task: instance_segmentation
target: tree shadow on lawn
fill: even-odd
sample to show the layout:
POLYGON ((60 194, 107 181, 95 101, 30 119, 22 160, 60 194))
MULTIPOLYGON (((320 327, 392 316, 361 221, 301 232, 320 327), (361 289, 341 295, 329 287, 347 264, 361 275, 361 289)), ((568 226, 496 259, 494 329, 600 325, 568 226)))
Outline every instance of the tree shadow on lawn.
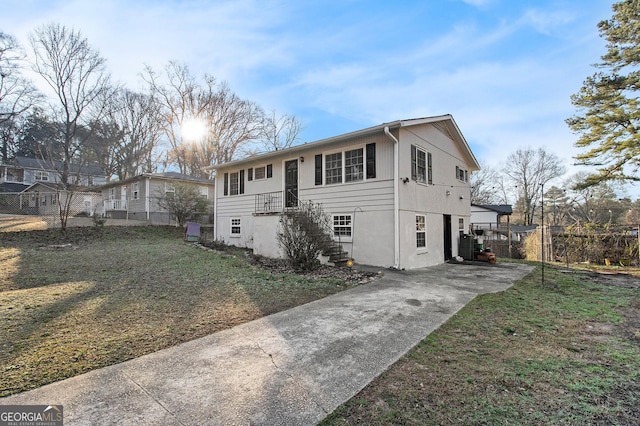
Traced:
POLYGON ((130 242, 64 248, 60 250, 26 249, 15 274, 0 293, 0 318, 5 326, 0 330, 2 374, 0 381, 0 396, 5 396, 133 358, 235 326, 285 309, 330 295, 345 288, 341 281, 318 280, 264 271, 241 257, 194 249, 173 239, 158 242, 152 239, 132 252, 125 248, 130 242), (136 254, 151 256, 151 261, 142 263, 136 254), (84 265, 79 271, 77 264, 84 265))

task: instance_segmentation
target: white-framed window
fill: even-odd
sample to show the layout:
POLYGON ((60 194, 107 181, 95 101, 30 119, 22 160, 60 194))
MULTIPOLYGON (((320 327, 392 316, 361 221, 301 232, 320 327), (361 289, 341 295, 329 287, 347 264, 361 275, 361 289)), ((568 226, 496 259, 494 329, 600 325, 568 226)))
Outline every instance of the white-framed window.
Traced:
POLYGON ((230 225, 230 233, 231 237, 240 237, 241 233, 241 218, 231 218, 230 225))
POLYGON ((110 200, 114 200, 115 198, 115 187, 112 187, 110 190, 109 194, 109 198, 110 200))
POLYGON ((364 161, 363 148, 353 150, 345 152, 345 182, 363 181, 364 177, 364 161))
POLYGON ((461 181, 464 182, 468 182, 468 170, 466 170, 458 166, 456 166, 456 178, 461 181))
POLYGON ((40 205, 42 206, 46 206, 47 204, 47 196, 42 194, 41 199, 40 205))
POLYGON ((332 184, 342 183, 342 152, 337 152, 339 153, 327 154, 325 157, 325 182, 327 185, 332 184))
POLYGON ((132 197, 134 200, 138 200, 139 198, 139 183, 133 183, 132 186, 132 197))
POLYGON ((208 198, 208 187, 206 186, 199 186, 199 192, 202 197, 207 198, 208 198))
POLYGON ((348 214, 343 215, 333 215, 333 231, 335 237, 343 237, 352 238, 352 215, 348 214))
POLYGON ((173 183, 171 183, 165 182, 165 193, 175 193, 175 187, 173 183))
POLYGON ((229 187, 230 195, 238 195, 239 191, 239 172, 234 172, 236 173, 230 173, 230 178, 229 187))
POLYGON ((51 206, 56 205, 57 199, 57 198, 56 194, 52 194, 51 197, 51 206))
POLYGON ((254 170, 254 179, 257 180, 266 179, 266 166, 261 166, 263 167, 256 167, 254 170))
POLYGON ((49 181, 49 174, 47 171, 37 170, 35 172, 35 180, 40 181, 49 181))
POLYGON ((426 248, 426 215, 416 215, 416 247, 419 249, 426 248))
POLYGON ((359 147, 344 151, 324 154, 317 154, 314 156, 315 164, 314 168, 315 172, 315 177, 314 181, 315 185, 328 185, 358 182, 376 178, 376 143, 368 143, 359 147))
POLYGON ((464 233, 465 228, 464 223, 464 218, 459 218, 459 229, 460 233, 464 233))
POLYGON ((432 184, 433 182, 432 157, 431 153, 419 147, 412 145, 411 148, 411 173, 412 179, 418 182, 432 184))

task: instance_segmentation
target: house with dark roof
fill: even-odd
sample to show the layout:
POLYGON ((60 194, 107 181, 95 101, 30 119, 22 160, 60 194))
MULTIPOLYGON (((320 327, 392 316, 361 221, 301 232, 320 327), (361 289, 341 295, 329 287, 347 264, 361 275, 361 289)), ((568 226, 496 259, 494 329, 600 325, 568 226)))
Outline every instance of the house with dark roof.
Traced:
POLYGON ((471 204, 471 227, 470 231, 474 234, 481 234, 486 238, 494 240, 504 239, 508 239, 510 218, 513 212, 511 205, 481 205, 471 204))
POLYGON ((175 191, 175 185, 183 185, 195 187, 203 197, 209 200, 210 211, 200 217, 198 221, 203 224, 212 223, 212 216, 214 192, 214 181, 209 179, 195 177, 175 172, 166 172, 162 173, 144 173, 131 178, 119 181, 113 181, 100 186, 96 190, 101 192, 103 201, 102 211, 101 212, 104 217, 116 219, 143 220, 153 224, 172 224, 170 214, 158 204, 158 200, 175 191))
POLYGON ((70 164, 68 183, 74 185, 74 191, 68 191, 62 183, 60 173, 63 167, 62 162, 17 156, 9 161, 0 164, 0 193, 4 194, 3 202, 0 206, 0 212, 11 214, 47 215, 52 216, 60 215, 60 204, 69 206, 71 214, 92 214, 97 206, 101 207, 100 202, 96 193, 91 192, 90 187, 106 183, 107 177, 101 167, 94 165, 88 165, 70 164))
MULTIPOLYGON (((0 165, 0 182, 3 192, 21 192, 30 186, 37 183, 43 183, 51 185, 56 185, 62 183, 60 180, 60 172, 63 168, 63 163, 60 161, 46 160, 18 156, 0 165)), ((69 165, 69 183, 79 187, 87 187, 98 186, 106 183, 108 178, 102 168, 96 165, 82 165, 73 163, 69 165)))

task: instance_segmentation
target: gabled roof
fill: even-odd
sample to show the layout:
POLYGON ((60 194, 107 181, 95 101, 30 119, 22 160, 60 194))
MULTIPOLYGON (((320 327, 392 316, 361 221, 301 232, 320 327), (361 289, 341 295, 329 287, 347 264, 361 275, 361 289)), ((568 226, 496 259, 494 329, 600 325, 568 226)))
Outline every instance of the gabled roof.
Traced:
POLYGON ((487 210, 493 211, 499 214, 500 215, 510 215, 513 213, 512 206, 510 205, 482 205, 472 204, 472 206, 483 208, 487 210))
POLYGON ((335 144, 355 138, 382 132, 387 128, 390 130, 425 124, 438 123, 442 123, 445 127, 450 136, 459 146, 468 163, 472 166, 470 171, 479 170, 480 167, 468 144, 451 115, 445 115, 412 119, 394 121, 352 132, 312 142, 294 146, 284 150, 270 152, 224 163, 207 167, 204 170, 215 170, 219 168, 239 165, 248 162, 252 162, 258 160, 266 160, 283 155, 292 155, 305 150, 322 147, 335 144))
POLYGON ((51 191, 52 192, 59 191, 63 191, 65 190, 63 185, 59 183, 47 182, 38 181, 30 185, 23 191, 28 192, 29 192, 34 188, 43 187, 51 191))
POLYGON ((103 189, 126 184, 148 178, 151 179, 158 179, 163 180, 187 182, 213 185, 214 181, 210 179, 196 177, 176 172, 165 172, 161 173, 145 173, 126 179, 112 181, 98 187, 95 189, 103 189))
MULTIPOLYGON (((16 156, 3 165, 12 166, 20 168, 53 171, 61 171, 63 167, 63 162, 59 161, 16 156)), ((94 165, 80 165, 71 163, 69 166, 69 173, 79 173, 87 175, 100 176, 107 176, 100 166, 94 165)))

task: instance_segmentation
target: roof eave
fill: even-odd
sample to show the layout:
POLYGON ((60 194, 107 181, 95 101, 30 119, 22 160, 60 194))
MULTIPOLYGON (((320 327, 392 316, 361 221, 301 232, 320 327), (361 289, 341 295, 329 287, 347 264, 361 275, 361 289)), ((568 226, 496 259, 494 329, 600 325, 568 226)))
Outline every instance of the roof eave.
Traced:
POLYGON ((384 127, 395 128, 401 127, 402 121, 394 121, 396 122, 386 123, 372 127, 320 140, 291 147, 284 150, 274 151, 269 152, 236 160, 221 164, 208 166, 203 169, 207 171, 236 166, 243 163, 266 160, 285 154, 295 154, 303 151, 320 147, 334 143, 384 131, 384 127))

